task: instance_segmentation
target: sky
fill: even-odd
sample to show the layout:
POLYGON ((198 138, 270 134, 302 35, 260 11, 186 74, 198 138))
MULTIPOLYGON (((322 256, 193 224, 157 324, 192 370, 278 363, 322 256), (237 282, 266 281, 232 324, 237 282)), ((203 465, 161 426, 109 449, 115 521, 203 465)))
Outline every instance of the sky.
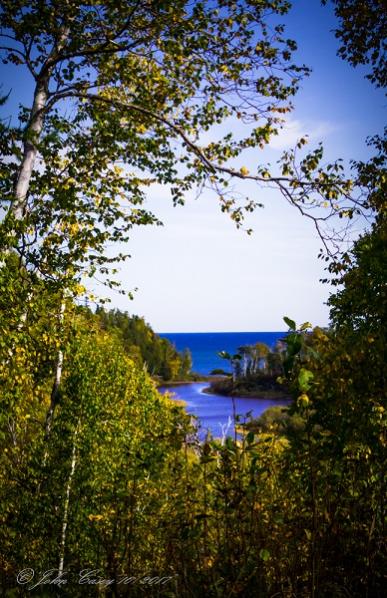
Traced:
MULTIPOLYGON (((319 281, 325 274, 325 263, 317 259, 321 243, 311 222, 303 218, 276 193, 256 189, 253 185, 244 185, 243 190, 248 189, 266 207, 257 210, 249 221, 254 231, 251 236, 236 228, 226 215, 221 213, 214 197, 204 192, 199 199, 189 198, 184 207, 172 208, 163 189, 152 191, 148 205, 164 223, 163 227, 134 230, 129 247, 132 257, 122 269, 120 275, 127 289, 139 288, 130 304, 124 297, 112 298, 112 305, 144 316, 158 332, 241 331, 270 331, 286 329, 282 319, 286 315, 300 323, 307 321, 323 326, 328 325, 329 313, 326 301, 332 289, 319 281)), ((338 44, 332 31, 336 22, 331 10, 315 0, 296 0, 290 15, 286 15, 287 35, 299 41, 298 59, 314 69, 312 75, 303 82, 301 90, 295 98, 295 110, 284 133, 274 140, 269 157, 274 161, 304 133, 309 133, 310 147, 323 140, 327 158, 361 159, 368 155, 364 141, 367 136, 381 130, 384 122, 385 98, 364 79, 362 69, 354 69, 336 56, 338 44)))
MULTIPOLYGON (((122 295, 111 293, 111 306, 145 317, 156 332, 264 331, 284 330, 283 316, 288 316, 300 323, 310 321, 314 325, 327 326, 329 312, 326 301, 332 289, 318 280, 325 276, 325 263, 317 258, 321 243, 311 222, 303 217, 276 192, 259 189, 250 183, 241 183, 240 190, 263 204, 249 219, 247 224, 254 229, 251 236, 236 228, 227 215, 222 213, 213 195, 205 192, 197 199, 188 195, 185 206, 173 208, 166 189, 159 187, 150 191, 146 206, 164 223, 164 227, 145 227, 134 230, 128 246, 118 248, 132 256, 120 269, 118 276, 126 290, 136 290, 132 302, 122 295)), ((385 120, 385 99, 382 92, 377 90, 363 77, 364 69, 354 69, 335 55, 339 45, 332 32, 336 21, 331 9, 322 7, 317 0, 296 0, 290 14, 283 17, 287 36, 297 40, 299 49, 295 58, 313 68, 312 75, 302 83, 302 88, 295 98, 295 108, 283 133, 275 139, 264 158, 275 162, 285 148, 289 148, 305 133, 309 134, 310 148, 323 141, 328 161, 341 157, 345 160, 366 158, 368 154, 365 142, 367 136, 381 131, 385 120)), ((23 78, 12 80, 12 101, 28 101, 29 88, 23 78)), ((248 167, 254 166, 261 157, 250 153, 243 163, 248 167)))

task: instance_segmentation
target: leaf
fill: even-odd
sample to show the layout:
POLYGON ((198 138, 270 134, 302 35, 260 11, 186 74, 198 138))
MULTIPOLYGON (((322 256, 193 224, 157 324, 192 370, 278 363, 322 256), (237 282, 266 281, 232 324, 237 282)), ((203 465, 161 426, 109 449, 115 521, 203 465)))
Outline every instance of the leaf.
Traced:
POLYGON ((297 402, 298 407, 302 408, 306 408, 309 404, 309 398, 307 394, 305 392, 298 397, 297 402))
POLYGON ((313 380, 314 376, 314 375, 311 371, 304 368, 301 368, 301 369, 298 376, 298 382, 300 390, 305 391, 309 390, 311 386, 311 381, 313 380))
POLYGON ((246 442, 249 444, 253 443, 254 439, 255 436, 253 431, 249 431, 246 437, 246 442))
POLYGON ((295 331, 296 329, 296 325, 295 321, 285 316, 286 317, 283 317, 284 322, 286 323, 291 330, 295 331))
POLYGON ((265 549, 261 549, 259 553, 259 555, 262 560, 266 562, 267 561, 270 559, 270 554, 269 550, 265 549))
POLYGON ((304 531, 308 540, 310 541, 312 537, 312 534, 310 530, 306 529, 304 529, 304 531))

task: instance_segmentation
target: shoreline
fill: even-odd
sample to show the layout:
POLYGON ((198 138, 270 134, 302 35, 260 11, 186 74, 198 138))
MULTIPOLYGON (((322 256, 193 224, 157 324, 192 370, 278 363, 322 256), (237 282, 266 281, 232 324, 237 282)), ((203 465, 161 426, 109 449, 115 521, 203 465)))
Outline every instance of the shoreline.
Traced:
POLYGON ((196 379, 182 380, 165 381, 155 380, 154 381, 158 387, 168 387, 179 386, 188 384, 203 383, 210 383, 214 381, 219 380, 223 377, 219 376, 214 376, 206 375, 208 376, 203 375, 203 376, 196 379))
MULTIPOLYGON (((284 400, 291 401, 292 399, 286 392, 279 390, 264 390, 264 389, 252 391, 251 393, 238 393, 234 395, 233 394, 223 393, 212 389, 211 386, 206 386, 201 392, 208 395, 214 396, 227 397, 231 399, 235 398, 265 400, 284 400)), ((204 379, 200 380, 174 381, 157 384, 159 389, 161 387, 166 388, 172 388, 190 384, 204 383, 208 383, 209 379, 204 379)))
POLYGON ((236 399, 241 398, 245 399, 278 400, 285 400, 292 401, 291 397, 283 391, 277 390, 257 390, 250 393, 238 393, 234 395, 227 393, 222 393, 218 391, 214 390, 210 387, 206 387, 202 392, 209 395, 227 397, 231 399, 236 399))
POLYGON ((198 383, 206 383, 210 382, 206 379, 200 379, 198 380, 174 381, 165 381, 167 382, 161 381, 156 381, 157 388, 164 387, 172 387, 198 383))

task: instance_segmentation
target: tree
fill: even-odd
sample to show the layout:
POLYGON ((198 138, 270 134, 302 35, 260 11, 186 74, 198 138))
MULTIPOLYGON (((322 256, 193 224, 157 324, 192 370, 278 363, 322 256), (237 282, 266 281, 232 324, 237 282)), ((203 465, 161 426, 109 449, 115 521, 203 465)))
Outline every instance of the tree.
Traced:
POLYGON ((192 357, 192 355, 189 349, 184 349, 182 353, 181 354, 181 362, 179 374, 179 377, 184 380, 191 372, 193 364, 192 357))
MULTIPOLYGON (((137 369, 125 353, 125 348, 117 337, 77 314, 67 348, 66 371, 61 392, 61 401, 53 425, 49 443, 42 442, 41 428, 45 417, 44 393, 46 388, 41 384, 34 386, 28 375, 23 379, 24 401, 9 405, 5 417, 0 417, 1 472, 0 476, 1 548, 1 583, 2 593, 15 586, 15 578, 20 567, 29 566, 39 571, 48 567, 60 572, 87 566, 94 561, 93 567, 100 567, 110 576, 117 577, 117 561, 122 572, 144 574, 142 568, 155 555, 148 524, 156 529, 157 512, 162 516, 168 491, 163 482, 172 467, 177 468, 183 457, 181 446, 190 427, 189 418, 174 402, 158 394, 153 383, 145 371, 137 369), (26 551, 26 545, 35 547, 33 551, 26 551)), ((84 595, 84 589, 71 582, 73 596, 84 595)), ((3 400, 8 400, 7 381, 1 380, 4 393, 3 400)), ((8 386, 17 386, 17 380, 8 380, 8 386)))
MULTIPOLYGON (((22 322, 32 308, 35 285, 39 289, 42 281, 59 296, 58 334, 63 324, 66 299, 84 294, 83 277, 99 274, 110 287, 120 286, 113 278, 115 262, 125 259, 126 255, 107 256, 106 243, 126 241, 131 228, 160 222, 141 205, 151 184, 168 185, 174 202, 182 204, 189 189, 209 185, 219 198, 222 210, 229 213, 238 226, 242 225, 244 213, 258 206, 254 200, 240 203, 228 186, 232 179, 251 179, 262 185, 275 185, 288 201, 313 220, 328 250, 320 225, 336 211, 350 213, 359 208, 349 200, 350 182, 343 179, 340 165, 321 169, 322 147, 296 160, 296 151, 283 153, 278 175, 260 164, 252 175, 234 162, 248 148, 264 148, 281 126, 282 116, 292 109, 292 99, 308 69, 291 61, 296 44, 285 37, 283 25, 268 25, 269 15, 282 16, 290 8, 285 0, 234 2, 223 0, 192 3, 180 0, 175 4, 154 1, 89 4, 77 0, 41 2, 37 0, 4 1, 0 11, 0 52, 4 62, 32 77, 34 89, 31 105, 20 109, 21 131, 11 123, 5 139, 1 182, 3 219, 0 237, 2 252, 15 251, 23 268, 30 272, 31 287, 23 302, 22 322), (244 131, 239 139, 227 133, 222 139, 202 145, 201 134, 229 119, 240 119, 244 131), (326 204, 330 207, 327 216, 313 216, 312 208, 326 204)), ((56 406, 64 356, 61 349, 57 353, 55 379, 52 392, 52 411, 56 406)), ((306 141, 299 140, 298 151, 306 141)))
MULTIPOLYGON (((378 87, 385 87, 387 83, 386 41, 387 21, 387 12, 383 0, 331 0, 335 7, 335 14, 338 19, 339 27, 335 30, 335 34, 342 44, 338 51, 339 56, 348 61, 352 66, 363 65, 370 65, 371 71, 365 76, 378 87)), ((323 4, 327 4, 329 0, 323 0, 323 4)))
POLYGON ((145 321, 142 317, 131 316, 126 312, 115 310, 107 311, 99 306, 94 317, 90 312, 86 311, 90 318, 96 320, 102 328, 118 336, 128 355, 139 365, 144 366, 152 376, 161 376, 166 380, 178 378, 185 379, 191 373, 192 359, 189 351, 178 352, 168 340, 160 338, 145 321))
POLYGON ((243 378, 257 375, 260 371, 265 370, 267 364, 267 360, 270 350, 266 344, 257 342, 253 345, 248 345, 237 348, 238 353, 241 357, 241 365, 243 378))
MULTIPOLYGON (((284 365, 290 376, 295 402, 290 412, 305 419, 305 429, 290 437, 292 447, 287 477, 304 503, 301 526, 305 528, 309 541, 310 595, 350 593, 354 595, 383 595, 383 579, 379 572, 385 567, 385 509, 382 499, 386 482, 386 414, 385 410, 386 388, 385 372, 386 296, 386 136, 377 135, 367 141, 377 152, 366 162, 352 161, 354 177, 361 191, 361 202, 371 209, 373 217, 370 228, 358 238, 350 249, 328 266, 338 290, 329 298, 331 328, 328 332, 317 328, 310 334, 298 329, 293 321, 285 319, 292 331, 287 337, 288 355, 284 365)), ((385 12, 379 2, 338 1, 334 1, 341 26, 336 33, 343 43, 339 53, 353 64, 370 64, 373 70, 366 76, 379 87, 386 84, 385 42, 383 34, 386 23, 385 12)))
MULTIPOLYGON (((385 381, 386 289, 386 136, 377 135, 367 141, 377 151, 367 162, 353 161, 352 166, 363 204, 370 208, 373 217, 370 228, 356 240, 351 249, 329 265, 337 291, 329 297, 331 330, 315 329, 311 334, 296 330, 295 322, 285 319, 292 331, 287 337, 288 355, 284 365, 291 378, 291 384, 296 400, 291 412, 305 418, 305 430, 291 437, 293 462, 289 480, 302 480, 298 493, 306 500, 304 522, 310 541, 310 587, 312 595, 326 587, 333 594, 344 588, 355 595, 383 595, 383 580, 379 573, 385 566, 385 511, 381 497, 385 489, 386 450, 385 381), (319 569, 318 562, 324 562, 325 574, 319 569), (328 578, 340 579, 339 585, 328 578), (309 496, 303 493, 307 486, 309 496), (297 463, 302 463, 302 472, 297 463)), ((342 38, 344 45, 340 53, 355 65, 371 63, 374 71, 367 77, 377 85, 385 85, 385 58, 377 52, 385 43, 378 30, 367 29, 370 17, 376 18, 377 3, 335 2, 348 32, 342 38), (359 13, 350 9, 355 5, 359 6, 359 13)), ((386 18, 381 15, 381 24, 386 18)))
MULTIPOLYGON (((235 2, 226 1, 189 3, 180 0, 172 5, 167 2, 107 2, 97 5, 71 0, 65 2, 3 1, 0 16, 3 61, 32 76, 35 88, 32 106, 24 107, 19 117, 25 126, 21 136, 12 128, 2 208, 6 210, 3 243, 17 251, 28 266, 63 287, 85 272, 92 276, 99 267, 106 276, 111 259, 104 255, 105 242, 124 240, 132 226, 158 222, 155 217, 141 207, 147 187, 153 183, 168 184, 174 202, 183 203, 185 194, 191 187, 210 185, 219 198, 221 206, 241 226, 244 210, 251 211, 258 205, 249 199, 242 206, 227 188, 231 178, 252 179, 262 185, 275 184, 289 201, 311 218, 310 208, 326 200, 334 213, 341 191, 348 197, 350 184, 342 180, 339 165, 328 174, 320 168, 321 148, 307 155, 297 165, 293 151, 284 154, 279 176, 258 164, 255 174, 228 164, 249 147, 264 148, 281 125, 281 116, 291 110, 291 101, 307 69, 291 62, 296 44, 285 37, 283 25, 268 26, 268 15, 284 15, 290 6, 284 0, 235 2), (201 145, 201 133, 230 118, 237 118, 245 127, 244 137, 235 140, 229 133, 222 140, 201 145)), ((322 223, 327 217, 315 217, 315 224, 322 223)))
POLYGON ((335 284, 342 286, 330 297, 328 302, 331 307, 331 315, 332 323, 340 329, 347 328, 356 331, 363 331, 370 334, 375 333, 379 336, 381 331, 386 330, 387 320, 386 302, 387 297, 386 280, 387 258, 387 230, 385 217, 358 240, 357 240, 344 263, 340 276, 335 280, 335 284))

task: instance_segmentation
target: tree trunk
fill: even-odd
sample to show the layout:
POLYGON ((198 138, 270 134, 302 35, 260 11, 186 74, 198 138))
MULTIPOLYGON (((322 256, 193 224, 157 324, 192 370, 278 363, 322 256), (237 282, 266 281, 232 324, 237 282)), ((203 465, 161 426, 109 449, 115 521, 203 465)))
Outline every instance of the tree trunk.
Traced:
POLYGON ((65 46, 70 32, 69 27, 63 27, 57 43, 52 49, 50 54, 38 74, 29 121, 24 132, 24 140, 23 155, 14 189, 15 199, 10 209, 14 217, 17 221, 21 221, 25 215, 27 204, 27 199, 31 178, 35 165, 38 149, 38 143, 43 129, 45 112, 49 91, 49 84, 53 69, 58 57, 65 46))
POLYGON ((79 427, 80 422, 78 420, 77 426, 74 433, 72 449, 71 462, 70 470, 67 482, 63 514, 61 535, 61 539, 59 555, 59 568, 58 566, 59 577, 63 574, 64 564, 64 560, 66 541, 66 537, 68 521, 68 516, 70 500, 70 495, 72 483, 76 465, 76 443, 79 427))
MULTIPOLYGON (((61 382, 63 366, 63 353, 62 349, 59 349, 57 355, 55 377, 52 388, 51 393, 50 406, 47 413, 46 417, 45 428, 45 437, 46 441, 49 438, 51 431, 54 413, 56 407, 58 403, 60 386, 61 382)), ((66 301, 62 300, 59 316, 59 326, 62 330, 64 321, 65 307, 65 302, 66 301)))
POLYGON ((28 193, 31 177, 35 165, 37 153, 37 144, 43 128, 44 120, 44 110, 47 103, 49 74, 43 81, 37 83, 35 90, 34 99, 29 123, 26 128, 24 142, 24 150, 23 157, 14 191, 15 193, 15 200, 11 208, 14 216, 17 221, 21 221, 25 214, 28 193))

